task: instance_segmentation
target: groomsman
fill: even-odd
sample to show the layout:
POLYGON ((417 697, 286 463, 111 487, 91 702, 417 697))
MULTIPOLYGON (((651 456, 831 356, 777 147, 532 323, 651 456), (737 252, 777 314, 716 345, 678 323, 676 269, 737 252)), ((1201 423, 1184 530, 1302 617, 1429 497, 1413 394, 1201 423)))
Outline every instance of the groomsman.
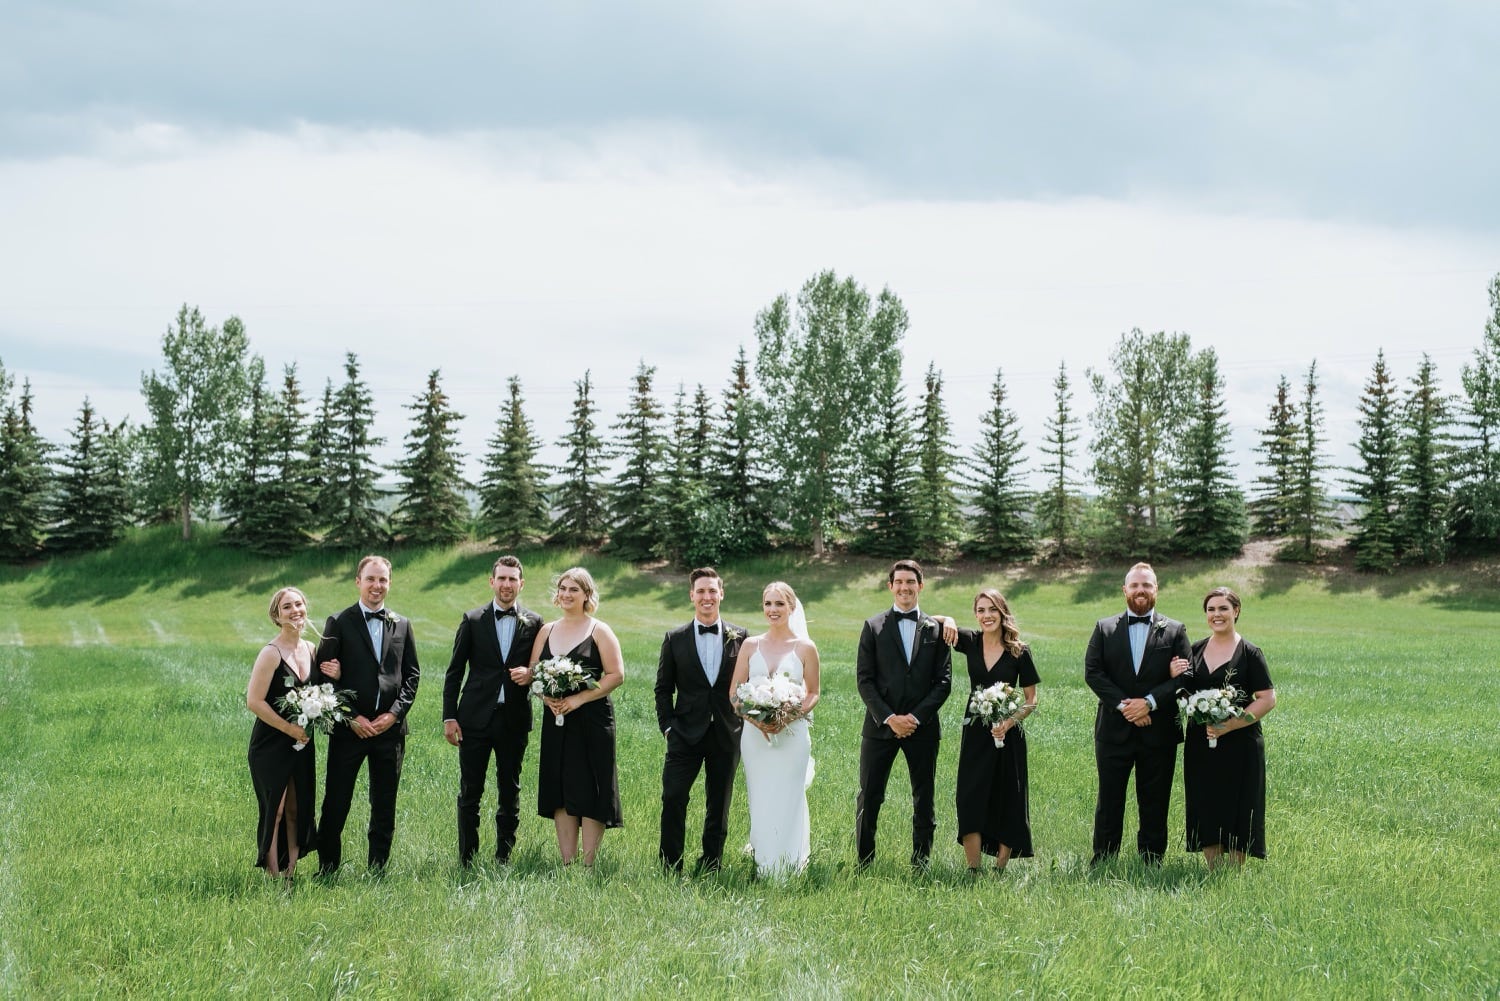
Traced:
POLYGON ((858 863, 866 867, 874 860, 877 824, 892 766, 898 754, 906 756, 913 798, 911 865, 924 866, 930 858, 935 830, 934 787, 940 736, 939 710, 951 690, 951 653, 938 622, 921 614, 917 601, 923 586, 922 569, 914 560, 897 561, 888 573, 888 586, 893 598, 893 607, 865 621, 859 640, 856 669, 858 690, 867 710, 863 725, 859 765, 860 789, 855 810, 858 863))
POLYGON ((354 691, 353 721, 334 730, 328 742, 328 762, 319 831, 320 874, 336 872, 341 862, 341 839, 360 766, 368 762, 368 795, 370 807, 367 863, 372 870, 384 869, 388 861, 395 825, 395 805, 404 755, 408 715, 418 688, 420 669, 409 621, 386 610, 385 603, 391 584, 391 562, 374 554, 359 561, 356 579, 359 601, 327 620, 318 660, 341 667, 340 684, 354 691))
POLYGON ((1167 846, 1167 818, 1178 745, 1183 739, 1177 720, 1176 675, 1187 669, 1192 652, 1184 625, 1155 611, 1158 581, 1151 566, 1143 562, 1131 566, 1124 583, 1127 612, 1097 621, 1084 660, 1085 681, 1098 697, 1094 735, 1099 784, 1094 823, 1092 866, 1117 854, 1122 843, 1126 788, 1134 769, 1139 823, 1136 851, 1149 864, 1159 864, 1167 846))
POLYGON ((479 844, 479 810, 490 760, 494 758, 498 804, 495 816, 497 862, 507 863, 514 848, 519 821, 520 775, 533 721, 528 687, 530 648, 543 619, 518 603, 524 584, 522 563, 513 555, 503 555, 495 561, 489 581, 494 600, 463 614, 455 635, 452 655, 445 675, 443 695, 444 737, 459 750, 460 782, 457 803, 458 849, 461 865, 470 866, 479 844))
POLYGON ((663 768, 659 858, 668 871, 681 871, 685 837, 686 812, 693 786, 701 770, 705 772, 705 814, 698 871, 718 870, 727 834, 734 775, 739 762, 742 722, 731 705, 729 684, 745 631, 719 617, 724 588, 716 569, 705 567, 690 572, 690 598, 696 614, 691 622, 667 632, 662 643, 654 692, 657 720, 667 742, 663 768))

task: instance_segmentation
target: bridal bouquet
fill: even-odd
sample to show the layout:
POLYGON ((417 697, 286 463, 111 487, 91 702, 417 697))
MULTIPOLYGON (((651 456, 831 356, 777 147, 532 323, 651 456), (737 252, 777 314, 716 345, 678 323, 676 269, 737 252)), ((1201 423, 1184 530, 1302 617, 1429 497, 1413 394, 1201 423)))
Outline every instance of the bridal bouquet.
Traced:
POLYGON ((771 676, 751 679, 739 685, 736 690, 736 696, 739 701, 741 714, 762 724, 783 727, 802 716, 802 706, 807 694, 806 686, 785 673, 779 673, 771 676))
MULTIPOLYGON (((532 693, 542 698, 558 699, 577 692, 597 687, 597 681, 579 663, 564 656, 554 656, 538 663, 533 670, 532 693)), ((555 725, 564 726, 564 717, 560 714, 554 714, 555 725)))
MULTIPOLYGON (((287 677, 288 691, 277 703, 277 707, 286 718, 307 730, 330 734, 337 724, 346 722, 353 714, 349 703, 356 693, 350 690, 335 690, 331 683, 298 685, 296 677, 289 673, 287 677)), ((294 748, 299 751, 306 746, 306 741, 294 743, 294 748)))
MULTIPOLYGON (((989 728, 1017 715, 1024 706, 1024 695, 1008 683, 998 682, 994 685, 973 691, 968 709, 975 724, 989 728)), ((1004 737, 994 737, 996 748, 1004 747, 1004 737)))
MULTIPOLYGON (((1183 722, 1207 726, 1249 714, 1235 704, 1241 693, 1235 687, 1227 685, 1223 688, 1199 690, 1180 696, 1177 701, 1183 722)), ((1211 748, 1216 747, 1218 739, 1210 737, 1207 745, 1211 748)))

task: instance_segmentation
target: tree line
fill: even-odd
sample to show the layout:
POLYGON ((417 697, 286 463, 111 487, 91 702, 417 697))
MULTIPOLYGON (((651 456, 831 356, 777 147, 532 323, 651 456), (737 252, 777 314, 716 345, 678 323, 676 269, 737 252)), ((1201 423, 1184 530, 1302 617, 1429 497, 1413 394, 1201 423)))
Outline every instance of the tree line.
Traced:
POLYGON ((85 398, 65 444, 45 441, 33 427, 33 392, 0 368, 0 558, 16 561, 109 547, 133 525, 176 522, 186 539, 201 522, 221 522, 223 543, 274 556, 314 544, 361 551, 394 543, 449 544, 471 537, 506 547, 553 543, 602 548, 625 558, 702 565, 794 545, 821 555, 832 545, 883 557, 957 555, 988 560, 1234 555, 1253 534, 1280 540, 1283 559, 1313 559, 1333 531, 1329 490, 1341 485, 1359 501, 1347 538, 1360 568, 1380 572, 1500 548, 1500 274, 1489 285, 1491 312, 1456 395, 1443 392, 1429 357, 1403 388, 1378 352, 1360 399, 1356 467, 1330 466, 1316 360, 1293 383, 1283 374, 1259 432, 1256 475, 1248 498, 1233 475, 1224 379, 1213 348, 1195 349, 1186 333, 1122 334, 1107 365, 1081 373, 1093 402, 1085 420, 1067 362, 1059 364, 1036 458, 1041 487, 1031 490, 1021 424, 997 367, 974 447, 956 450, 940 371, 930 364, 913 400, 900 378, 908 313, 889 288, 873 296, 854 279, 827 271, 808 279, 795 298, 780 295, 754 318, 755 358, 742 346, 718 392, 679 384, 664 405, 652 365, 639 364, 625 408, 603 427, 588 370, 577 382, 560 465, 546 467, 518 377, 508 379, 476 484, 465 481, 456 412, 435 369, 411 401, 402 457, 386 468, 375 461, 374 402, 354 352, 346 355, 342 382, 309 399, 293 364, 272 379, 237 317, 212 327, 196 308, 183 305, 162 339, 162 366, 141 376, 145 422, 109 424, 85 398), (379 485, 388 473, 397 479, 393 497, 379 485))

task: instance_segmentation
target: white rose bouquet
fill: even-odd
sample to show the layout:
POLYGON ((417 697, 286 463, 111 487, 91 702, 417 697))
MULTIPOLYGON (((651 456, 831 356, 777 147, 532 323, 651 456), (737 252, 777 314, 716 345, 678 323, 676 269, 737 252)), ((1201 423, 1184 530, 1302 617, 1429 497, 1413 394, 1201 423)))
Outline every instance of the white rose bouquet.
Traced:
MULTIPOLYGON (((973 691, 968 708, 974 724, 990 728, 1017 715, 1025 705, 1023 694, 1008 683, 998 682, 993 685, 973 691)), ((1004 747, 1004 737, 994 737, 996 748, 1004 747)))
MULTIPOLYGON (((1206 689, 1185 694, 1177 699, 1180 715, 1185 724, 1189 723, 1207 726, 1250 714, 1237 705, 1240 694, 1239 690, 1231 685, 1215 689, 1206 689)), ((1207 744, 1211 748, 1217 747, 1217 738, 1210 737, 1207 744)))
MULTIPOLYGON (((350 704, 355 694, 352 690, 335 690, 331 683, 313 684, 298 684, 297 679, 289 673, 287 677, 288 692, 277 703, 277 709, 290 721, 307 730, 330 734, 336 725, 347 722, 353 715, 350 704)), ((294 748, 299 751, 306 746, 306 741, 295 743, 294 748)))
MULTIPOLYGON (((542 699, 558 699, 588 689, 596 688, 598 683, 578 662, 564 656, 554 656, 538 663, 533 670, 532 693, 542 699)), ((564 716, 554 713, 555 726, 564 726, 564 716)))
MULTIPOLYGON (((741 715, 779 730, 802 716, 802 706, 807 694, 806 686, 783 672, 767 677, 753 678, 739 685, 735 690, 741 715)), ((767 734, 767 739, 773 743, 772 735, 767 734)))

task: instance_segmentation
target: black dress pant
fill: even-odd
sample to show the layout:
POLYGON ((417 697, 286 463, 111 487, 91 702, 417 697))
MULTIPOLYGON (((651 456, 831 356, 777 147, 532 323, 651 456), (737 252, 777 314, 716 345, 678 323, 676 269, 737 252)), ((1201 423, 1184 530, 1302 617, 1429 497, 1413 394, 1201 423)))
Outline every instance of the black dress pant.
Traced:
POLYGON ((506 725, 497 711, 486 728, 465 728, 459 749, 460 783, 457 806, 458 850, 461 863, 468 865, 479 848, 479 811, 490 761, 494 760, 498 804, 495 816, 496 843, 495 858, 502 862, 508 861, 515 844, 520 814, 520 795, 522 766, 530 731, 506 725))
POLYGON ((931 854, 935 830, 934 789, 939 740, 916 737, 885 739, 866 737, 861 742, 859 769, 860 788, 856 806, 856 832, 858 861, 863 865, 871 864, 875 855, 876 829, 891 770, 897 755, 904 755, 909 770, 913 802, 911 863, 915 866, 926 863, 931 854))
POLYGON ((1096 762, 1099 782, 1093 833, 1093 855, 1095 861, 1117 853, 1122 843, 1126 790, 1132 769, 1135 773, 1136 797, 1139 819, 1137 852, 1149 862, 1159 862, 1167 847, 1167 818, 1177 753, 1177 744, 1153 745, 1133 736, 1122 744, 1095 740, 1096 762))
POLYGON ((367 863, 372 868, 383 868, 388 862, 395 825, 395 805, 404 755, 405 739, 404 724, 398 724, 380 735, 362 739, 346 727, 337 728, 328 740, 328 764, 319 830, 320 871, 331 872, 340 866, 342 854, 341 836, 352 802, 355 784, 361 765, 368 762, 368 796, 370 808, 367 863))
POLYGON ((727 749, 718 734, 711 731, 693 744, 671 732, 667 733, 667 746, 662 775, 662 800, 659 853, 660 861, 669 868, 680 869, 684 850, 686 815, 692 789, 701 771, 705 771, 705 816, 701 847, 700 865, 713 869, 720 864, 727 835, 734 776, 739 760, 739 743, 733 742, 727 749))

